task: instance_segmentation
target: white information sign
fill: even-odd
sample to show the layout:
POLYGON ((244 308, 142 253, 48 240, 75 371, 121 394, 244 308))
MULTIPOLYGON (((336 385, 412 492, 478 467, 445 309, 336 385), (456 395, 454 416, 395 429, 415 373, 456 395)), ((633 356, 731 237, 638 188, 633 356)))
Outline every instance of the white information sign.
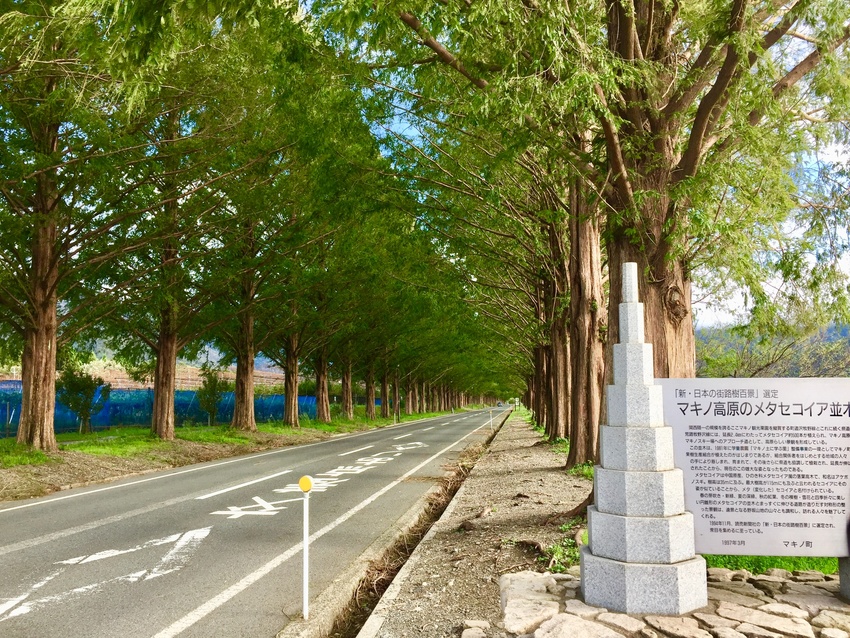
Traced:
POLYGON ((675 463, 684 472, 686 509, 694 515, 696 553, 791 556, 848 557, 848 512, 850 463, 850 379, 801 379, 797 378, 727 379, 656 379, 663 386, 665 423, 673 428, 675 463))

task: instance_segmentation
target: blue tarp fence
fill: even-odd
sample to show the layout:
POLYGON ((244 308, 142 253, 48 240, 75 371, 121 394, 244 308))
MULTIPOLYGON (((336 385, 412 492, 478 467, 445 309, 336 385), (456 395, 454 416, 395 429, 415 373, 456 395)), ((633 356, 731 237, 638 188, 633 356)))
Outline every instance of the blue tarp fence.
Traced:
MULTIPOLYGON (((151 421, 153 401, 153 389, 134 390, 113 389, 103 409, 91 419, 93 429, 125 425, 149 425, 151 421)), ((0 381, 0 436, 14 436, 17 432, 21 403, 22 381, 0 381)), ((184 390, 175 392, 175 412, 177 425, 192 423, 202 425, 207 423, 208 417, 198 404, 195 391, 184 390)), ((258 422, 279 421, 283 419, 285 399, 283 394, 256 396, 254 401, 255 417, 258 422)), ((56 399, 54 426, 56 433, 75 431, 79 428, 77 417, 56 399)), ((232 420, 234 404, 234 392, 223 393, 218 405, 218 422, 228 422, 232 420)), ((316 401, 314 396, 298 396, 299 414, 312 418, 316 417, 316 401)))

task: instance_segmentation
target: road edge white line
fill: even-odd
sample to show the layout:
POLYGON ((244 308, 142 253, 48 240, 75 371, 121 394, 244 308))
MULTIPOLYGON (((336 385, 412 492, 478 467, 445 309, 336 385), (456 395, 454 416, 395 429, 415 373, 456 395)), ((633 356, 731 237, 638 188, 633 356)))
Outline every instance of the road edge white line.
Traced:
POLYGON ((263 477, 237 485, 222 489, 212 493, 196 497, 195 500, 203 500, 245 487, 271 479, 286 474, 290 473, 294 470, 286 470, 267 476, 263 477))
POLYGON ((338 454, 339 457, 345 456, 369 449, 370 449, 376 446, 374 445, 369 445, 364 447, 344 453, 338 454))

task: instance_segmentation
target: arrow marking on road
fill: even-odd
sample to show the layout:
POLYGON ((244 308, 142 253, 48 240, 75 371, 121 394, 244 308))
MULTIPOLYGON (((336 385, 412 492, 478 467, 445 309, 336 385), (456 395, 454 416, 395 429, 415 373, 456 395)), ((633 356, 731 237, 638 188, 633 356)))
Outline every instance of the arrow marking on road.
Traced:
POLYGON ((12 599, 0 599, 4 601, 0 603, 0 622, 23 615, 55 603, 61 603, 72 597, 97 591, 112 583, 127 582, 133 583, 143 580, 150 580, 179 570, 187 563, 196 549, 207 536, 212 528, 206 527, 172 535, 161 539, 155 539, 144 544, 125 550, 108 550, 87 556, 77 557, 55 563, 63 566, 32 586, 27 593, 12 599), (124 555, 158 545, 173 544, 171 548, 151 570, 146 569, 118 576, 99 582, 73 588, 67 591, 33 600, 28 600, 35 592, 66 571, 71 566, 124 555))

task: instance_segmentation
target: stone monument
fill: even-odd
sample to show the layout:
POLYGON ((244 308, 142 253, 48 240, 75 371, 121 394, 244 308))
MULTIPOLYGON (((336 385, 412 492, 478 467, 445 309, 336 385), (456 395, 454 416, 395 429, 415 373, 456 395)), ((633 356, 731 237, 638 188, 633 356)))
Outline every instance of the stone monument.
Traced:
POLYGON ((703 558, 694 554, 694 528, 692 515, 684 510, 683 473, 674 466, 672 428, 664 425, 662 387, 655 385, 652 345, 645 343, 643 304, 638 302, 637 264, 625 263, 623 269, 623 300, 619 308, 620 343, 613 346, 614 384, 607 387, 608 424, 600 427, 600 466, 596 466, 594 483, 595 505, 588 508, 589 543, 581 552, 582 593, 586 604, 624 613, 680 615, 707 605, 706 565, 703 558))

